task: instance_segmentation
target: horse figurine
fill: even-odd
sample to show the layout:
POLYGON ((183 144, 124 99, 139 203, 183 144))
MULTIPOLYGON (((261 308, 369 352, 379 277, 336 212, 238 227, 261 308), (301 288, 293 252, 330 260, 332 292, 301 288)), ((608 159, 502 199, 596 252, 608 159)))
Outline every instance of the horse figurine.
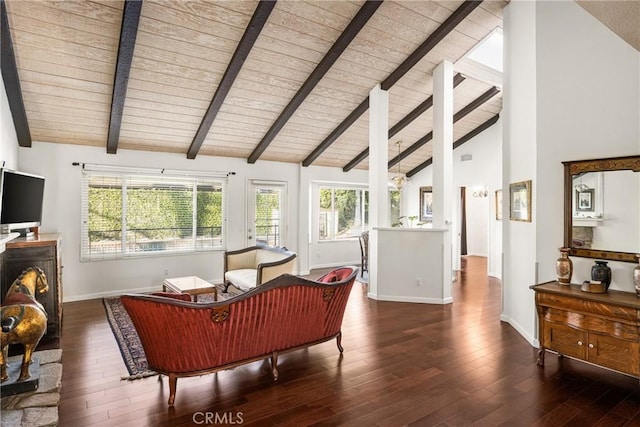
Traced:
POLYGON ((22 361, 20 375, 18 380, 24 380, 29 378, 29 366, 31 362, 33 351, 47 330, 47 315, 41 303, 37 301, 35 297, 36 293, 43 293, 48 291, 48 283, 43 270, 37 267, 29 267, 15 280, 9 289, 3 302, 0 316, 2 328, 0 335, 1 354, 0 359, 0 383, 8 380, 7 367, 8 344, 21 343, 24 347, 24 353, 22 361))

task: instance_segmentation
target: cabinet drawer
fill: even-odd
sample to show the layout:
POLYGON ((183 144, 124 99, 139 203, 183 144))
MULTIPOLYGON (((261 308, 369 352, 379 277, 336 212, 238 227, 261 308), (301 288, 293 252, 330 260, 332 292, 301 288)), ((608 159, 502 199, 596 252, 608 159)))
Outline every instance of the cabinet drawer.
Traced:
POLYGON ((542 307, 554 308, 575 313, 586 313, 596 316, 603 316, 633 323, 637 321, 638 310, 635 308, 622 306, 605 300, 598 301, 584 300, 568 296, 546 293, 539 293, 537 296, 537 304, 542 307))
POLYGON ((587 333, 581 330, 575 329, 565 325, 549 322, 545 322, 543 328, 543 347, 556 351, 561 354, 586 360, 587 337, 587 333))
POLYGON ((40 247, 20 248, 13 248, 7 249, 4 255, 6 261, 28 259, 53 259, 56 255, 55 250, 55 246, 38 246, 40 247))
POLYGON ((640 375, 640 343, 618 339, 610 336, 591 333, 589 335, 588 356, 587 361, 633 375, 640 375))

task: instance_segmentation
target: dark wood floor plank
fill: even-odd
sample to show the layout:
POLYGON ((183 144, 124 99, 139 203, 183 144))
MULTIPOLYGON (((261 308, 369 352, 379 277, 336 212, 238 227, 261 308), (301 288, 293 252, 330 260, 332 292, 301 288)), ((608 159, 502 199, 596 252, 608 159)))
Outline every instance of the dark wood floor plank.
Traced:
POLYGON ((399 426, 465 425, 486 426, 573 425, 640 425, 640 387, 635 379, 576 361, 549 354, 544 367, 536 365, 537 353, 510 325, 500 322, 501 302, 500 281, 486 276, 486 259, 477 257, 465 257, 464 267, 453 287, 454 303, 446 306, 373 301, 368 298, 366 284, 356 283, 349 301, 343 324, 344 355, 340 356, 334 341, 282 355, 279 360, 280 379, 276 382, 271 378, 268 362, 260 361, 215 374, 179 380, 175 408, 167 408, 168 380, 154 377, 133 381, 121 381, 127 373, 100 300, 65 303, 62 341, 63 355, 63 374, 60 410, 60 426, 197 426, 194 414, 207 413, 230 416, 242 414, 244 426, 304 426, 308 425, 399 426))

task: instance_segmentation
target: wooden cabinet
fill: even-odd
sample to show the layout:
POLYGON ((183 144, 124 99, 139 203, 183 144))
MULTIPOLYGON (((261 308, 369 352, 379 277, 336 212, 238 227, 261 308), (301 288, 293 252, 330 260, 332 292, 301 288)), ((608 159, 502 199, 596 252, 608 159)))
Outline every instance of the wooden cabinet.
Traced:
POLYGON ((2 253, 1 286, 1 297, 3 301, 9 287, 22 271, 31 266, 40 267, 45 272, 50 290, 43 294, 37 294, 36 298, 43 304, 48 316, 47 332, 41 341, 59 338, 61 333, 62 313, 62 269, 60 255, 61 238, 59 234, 40 234, 38 238, 32 239, 18 238, 6 243, 6 252, 2 253))
POLYGON ((640 378, 640 299, 633 293, 610 290, 606 293, 598 294, 582 292, 579 285, 562 285, 554 281, 530 287, 536 292, 536 306, 539 318, 539 333, 540 347, 538 363, 544 365, 545 350, 551 350, 563 355, 582 360, 640 378))

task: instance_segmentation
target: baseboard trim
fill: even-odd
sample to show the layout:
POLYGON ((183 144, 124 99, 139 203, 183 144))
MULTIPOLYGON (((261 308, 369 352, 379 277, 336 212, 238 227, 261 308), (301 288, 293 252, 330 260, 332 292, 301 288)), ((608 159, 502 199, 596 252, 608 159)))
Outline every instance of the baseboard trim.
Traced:
POLYGON ((539 347, 539 341, 528 333, 526 330, 509 316, 504 314, 500 314, 500 320, 509 324, 521 335, 525 338, 526 341, 530 343, 531 346, 535 347, 539 347))
POLYGON ((321 264, 308 266, 310 270, 318 269, 331 268, 338 267, 351 266, 355 266, 359 268, 360 264, 360 261, 350 261, 352 262, 335 263, 321 264))
POLYGON ((64 297, 62 303, 88 300, 109 297, 119 296, 126 293, 141 293, 156 292, 161 291, 162 287, 154 286, 152 287, 139 288, 131 289, 125 289, 110 291, 87 294, 71 296, 72 297, 64 297))
POLYGON ((453 301, 452 297, 445 298, 443 299, 433 298, 417 297, 401 296, 379 295, 371 293, 368 293, 368 297, 372 299, 380 301, 397 302, 421 303, 428 304, 434 304, 443 305, 452 303, 453 301))

